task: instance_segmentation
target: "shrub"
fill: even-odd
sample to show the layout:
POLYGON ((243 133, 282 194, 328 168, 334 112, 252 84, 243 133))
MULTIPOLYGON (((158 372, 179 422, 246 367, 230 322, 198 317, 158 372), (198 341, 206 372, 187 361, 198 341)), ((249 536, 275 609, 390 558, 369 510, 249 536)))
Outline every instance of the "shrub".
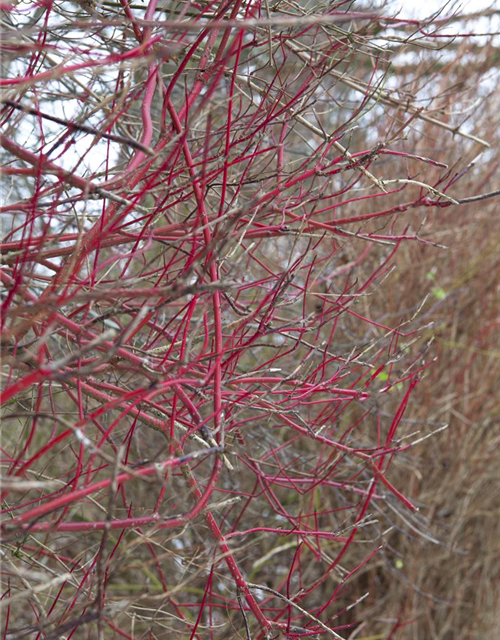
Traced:
MULTIPOLYGON (((379 525, 390 512, 414 528, 416 504, 394 482, 420 438, 407 414, 411 399, 434 357, 423 290, 398 281, 392 269, 404 245, 435 247, 442 211, 475 198, 456 196, 469 163, 453 159, 453 139, 463 140, 471 159, 488 146, 470 124, 447 112, 469 100, 470 83, 435 112, 432 81, 460 74, 443 52, 444 71, 433 67, 447 20, 437 14, 428 23, 402 19, 385 7, 337 3, 151 2, 147 6, 118 2, 4 4, 2 144, 4 150, 3 325, 3 454, 4 626, 6 637, 193 638, 348 637, 363 617, 367 568, 387 560, 389 531, 379 525), (426 154, 415 141, 436 136, 443 131, 448 142, 426 154)), ((437 280, 426 287, 439 300, 447 295, 437 280)), ((409 620, 397 614, 386 633, 402 628, 409 620)), ((375 612, 364 631, 380 625, 375 612)))

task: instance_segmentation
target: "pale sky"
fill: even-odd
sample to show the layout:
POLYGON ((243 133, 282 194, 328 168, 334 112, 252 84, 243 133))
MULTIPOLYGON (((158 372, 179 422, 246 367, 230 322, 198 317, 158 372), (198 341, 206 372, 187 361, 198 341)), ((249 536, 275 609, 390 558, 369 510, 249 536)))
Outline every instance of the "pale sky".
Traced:
POLYGON ((462 7, 464 13, 472 13, 487 8, 491 8, 500 9, 500 0, 463 0, 462 2, 441 0, 426 0, 423 2, 420 0, 399 0, 392 3, 393 6, 400 6, 404 11, 405 15, 427 16, 444 7, 448 7, 448 10, 445 9, 444 13, 448 13, 462 7))

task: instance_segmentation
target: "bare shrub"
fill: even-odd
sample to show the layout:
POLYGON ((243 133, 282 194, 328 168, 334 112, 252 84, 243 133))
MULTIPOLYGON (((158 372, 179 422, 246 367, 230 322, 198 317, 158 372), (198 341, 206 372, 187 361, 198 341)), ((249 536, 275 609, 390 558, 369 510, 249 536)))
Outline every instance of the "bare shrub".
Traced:
MULTIPOLYGON (((473 76, 462 65, 470 38, 449 39, 444 30, 459 17, 437 15, 425 22, 402 19, 387 7, 337 3, 151 2, 146 5, 120 2, 3 4, 2 146, 3 150, 3 437, 3 604, 5 637, 233 638, 390 636, 407 628, 423 578, 412 573, 404 584, 407 607, 394 594, 392 569, 435 536, 415 508, 426 503, 411 479, 419 474, 416 445, 426 435, 445 426, 450 409, 434 376, 432 389, 424 381, 436 356, 436 314, 447 308, 444 284, 417 276, 411 267, 439 250, 451 219, 488 186, 471 164, 489 146, 466 109, 487 68, 473 76)), ((481 475, 475 491, 494 481, 481 475)))

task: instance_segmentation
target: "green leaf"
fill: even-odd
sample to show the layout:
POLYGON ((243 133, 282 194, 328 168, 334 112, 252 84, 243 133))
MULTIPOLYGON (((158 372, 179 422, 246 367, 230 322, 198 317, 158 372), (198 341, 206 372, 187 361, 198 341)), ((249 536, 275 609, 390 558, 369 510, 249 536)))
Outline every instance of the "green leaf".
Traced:
POLYGON ((432 292, 434 295, 438 300, 442 300, 446 298, 447 294, 446 294, 445 290, 438 286, 432 288, 432 292))

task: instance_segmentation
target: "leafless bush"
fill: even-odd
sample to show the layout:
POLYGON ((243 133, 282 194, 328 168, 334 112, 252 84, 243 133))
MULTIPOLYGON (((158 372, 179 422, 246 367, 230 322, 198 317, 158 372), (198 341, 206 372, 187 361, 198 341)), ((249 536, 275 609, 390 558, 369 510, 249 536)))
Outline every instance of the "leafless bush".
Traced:
MULTIPOLYGON (((3 604, 5 637, 191 638, 404 637, 425 583, 419 568, 403 573, 407 558, 430 543, 446 553, 457 549, 436 538, 428 514, 414 513, 428 499, 415 488, 423 436, 445 429, 451 409, 435 375, 436 343, 451 330, 445 322, 436 333, 436 318, 450 303, 440 273, 430 265, 423 277, 410 268, 464 232, 449 223, 458 212, 475 224, 470 202, 490 202, 496 188, 477 170, 479 158, 493 157, 475 100, 493 104, 487 66, 467 32, 452 40, 445 29, 469 24, 457 16, 437 14, 427 21, 408 20, 382 5, 226 1, 132 4, 120 2, 3 4, 2 134, 3 166, 3 445, 3 604), (407 603, 399 601, 392 582, 402 576, 407 603)), ((460 619, 433 613, 441 638, 460 619)), ((462 492, 460 481, 450 479, 447 504, 462 492)), ((476 493, 495 480, 478 472, 476 493)))

